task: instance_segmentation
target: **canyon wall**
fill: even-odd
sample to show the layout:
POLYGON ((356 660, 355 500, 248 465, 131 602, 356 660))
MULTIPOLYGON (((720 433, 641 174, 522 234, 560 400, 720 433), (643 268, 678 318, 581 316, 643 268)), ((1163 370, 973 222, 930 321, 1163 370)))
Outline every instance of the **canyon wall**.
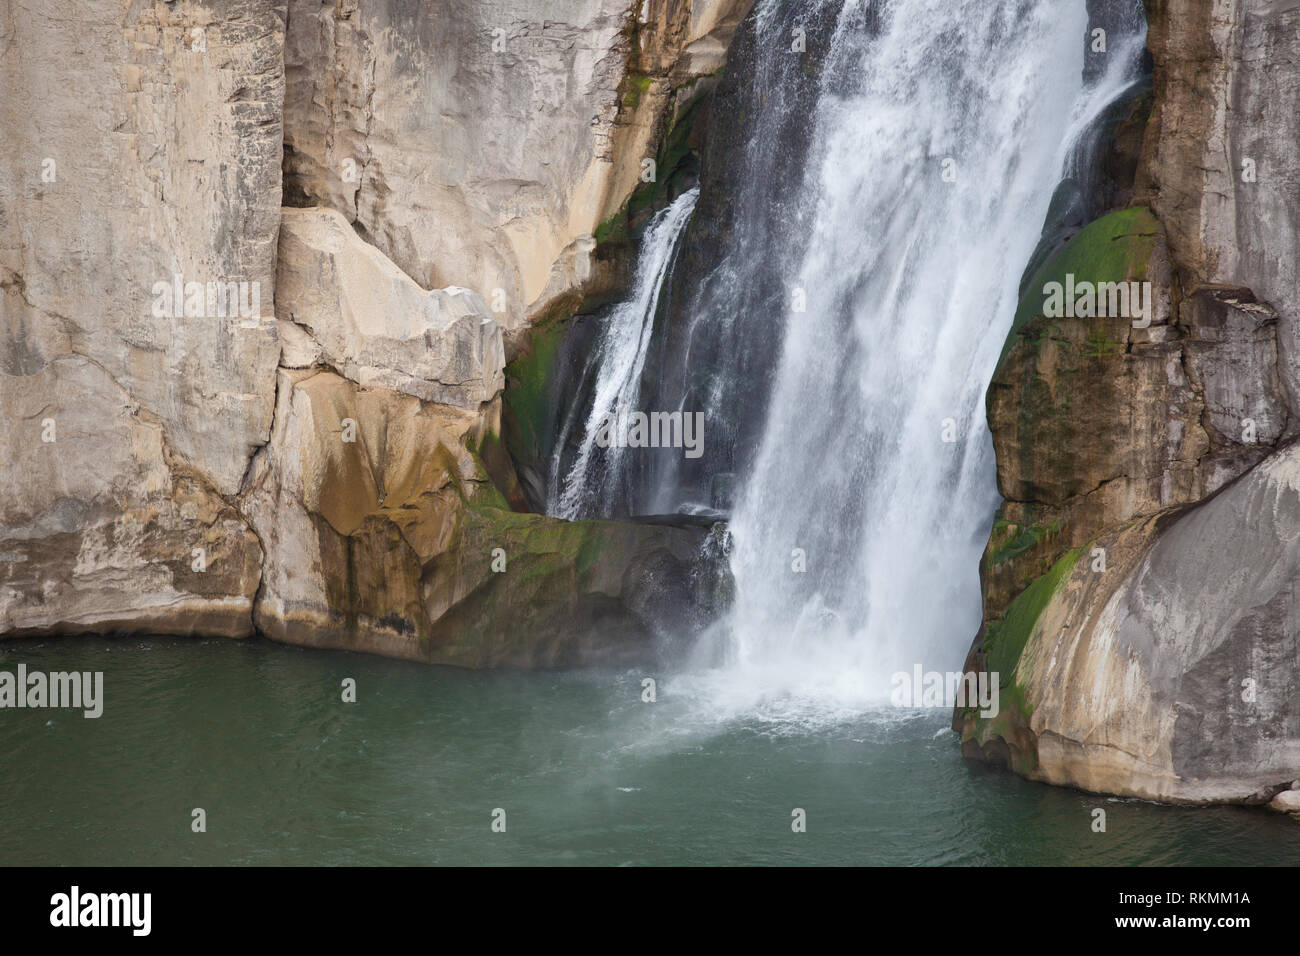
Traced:
POLYGON ((0 1, 0 411, 6 423, 0 451, 0 637, 82 631, 246 635, 472 666, 543 666, 636 659, 657 639, 649 599, 707 615, 707 529, 561 522, 528 513, 500 433, 506 349, 527 349, 531 322, 576 306, 601 277, 591 258, 598 226, 627 203, 682 99, 722 65, 731 35, 749 7, 745 0, 614 0, 420 3, 415 0, 43 0, 31 6, 0 1))
POLYGON ((1111 134, 1114 149, 1140 129, 1143 146, 1131 180, 1110 191, 1132 200, 1089 223, 1027 280, 1023 302, 986 400, 1004 502, 984 556, 985 620, 966 667, 1001 672, 1005 707, 991 720, 959 705, 954 722, 968 755, 1008 765, 1032 778, 1098 791, 1180 802, 1264 802, 1300 776, 1300 701, 1294 687, 1300 664, 1293 582, 1300 500, 1296 498, 1297 369, 1297 170, 1293 146, 1300 135, 1300 69, 1294 44, 1300 7, 1254 0, 1148 0, 1149 48, 1154 66, 1151 94, 1139 94, 1111 134), (1071 276, 1077 282, 1151 282, 1151 317, 1044 317, 1044 285, 1071 276))

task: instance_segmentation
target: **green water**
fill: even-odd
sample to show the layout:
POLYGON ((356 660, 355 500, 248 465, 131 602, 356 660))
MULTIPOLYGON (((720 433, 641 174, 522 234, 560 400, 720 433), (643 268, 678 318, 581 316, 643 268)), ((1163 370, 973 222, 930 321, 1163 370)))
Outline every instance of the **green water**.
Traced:
POLYGON ((885 710, 824 721, 724 713, 710 707, 698 681, 659 674, 657 702, 643 703, 641 673, 595 674, 475 673, 249 641, 61 638, 0 644, 0 669, 104 671, 104 714, 97 721, 68 710, 0 710, 0 864, 25 864, 1290 864, 1300 858, 1300 825, 1261 808, 1186 809, 1107 799, 1031 783, 962 761, 945 712, 885 710), (341 681, 357 680, 357 703, 341 702, 341 681), (1107 810, 1107 833, 1093 833, 1091 810, 1107 810), (191 832, 191 810, 206 810, 207 832, 191 832), (806 810, 807 832, 791 832, 792 809, 806 810), (505 810, 505 833, 491 831, 496 808, 505 810))

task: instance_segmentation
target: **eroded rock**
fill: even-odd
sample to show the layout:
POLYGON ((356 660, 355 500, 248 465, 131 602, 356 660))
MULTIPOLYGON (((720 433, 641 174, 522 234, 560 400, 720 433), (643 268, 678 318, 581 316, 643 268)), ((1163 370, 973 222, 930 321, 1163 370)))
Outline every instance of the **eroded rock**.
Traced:
POLYGON ((0 620, 7 635, 125 630, 246 636, 252 633, 251 609, 260 574, 260 546, 242 518, 198 476, 175 460, 165 442, 162 424, 130 398, 99 366, 79 356, 55 359, 17 388, 0 389, 0 415, 8 425, 0 434, 0 457, 6 470, 22 477, 24 493, 6 493, 0 500, 0 620))
MULTIPOLYGON (((1019 637, 999 655, 999 633, 977 645, 971 667, 996 662, 1019 705, 1012 729, 987 727, 973 711, 958 715, 970 753, 995 759, 1009 749, 1013 766, 1035 779, 1096 791, 1178 802, 1250 802, 1292 781, 1300 756, 1300 609, 1293 584, 1300 571, 1300 447, 1293 444, 1198 506, 1141 520, 1102 536, 1081 554, 1066 555, 1055 582, 1015 627, 1019 637), (1093 547, 1105 552, 1106 570, 1097 572, 1093 547)), ((1012 604, 1007 620, 1026 608, 1012 604)))
POLYGON ((1295 164, 1296 118, 1300 113, 1300 53, 1294 41, 1300 26, 1300 6, 1263 0, 1170 0, 1149 6, 1149 46, 1155 62, 1155 104, 1144 150, 1146 184, 1154 210, 1168 230, 1170 245, 1188 288, 1215 285, 1247 289, 1277 312, 1281 371, 1292 415, 1300 411, 1300 206, 1294 201, 1300 186, 1300 171, 1295 164))
POLYGON ((66 631, 135 630, 242 635, 251 633, 251 600, 258 583, 259 545, 226 497, 237 492, 252 454, 269 437, 279 343, 273 314, 275 246, 279 222, 284 5, 273 0, 219 0, 202 6, 54 0, 29 8, 0 5, 0 274, 0 403, 4 420, 0 469, 0 635, 66 631), (47 419, 55 440, 43 439, 47 419))
POLYGON ((277 279, 279 317, 302 328, 318 348, 289 332, 286 365, 304 367, 324 362, 361 386, 386 388, 432 402, 472 409, 489 400, 504 387, 504 355, 501 331, 494 317, 476 294, 462 287, 425 291, 383 254, 360 238, 340 213, 326 209, 285 209, 280 237, 277 279))
POLYGON ((703 627, 710 592, 704 530, 609 523, 575 522, 510 512, 477 453, 499 428, 499 402, 482 414, 428 403, 389 391, 363 389, 330 371, 282 371, 275 437, 255 466, 244 508, 266 547, 264 581, 256 609, 257 627, 273 639, 312 646, 362 650, 400 658, 473 667, 544 667, 649 662, 663 650, 652 623, 670 621, 672 610, 700 611, 690 623, 703 627))
POLYGON ((684 81, 719 68, 721 52, 752 0, 658 0, 634 5, 622 0, 542 0, 524 6, 497 0, 422 5, 390 0, 323 6, 315 0, 290 0, 286 57, 288 84, 285 133, 287 188, 294 201, 336 208, 424 288, 464 285, 480 293, 498 311, 507 333, 545 312, 590 276, 591 237, 598 225, 622 205, 639 181, 642 157, 654 157, 663 113, 684 81))

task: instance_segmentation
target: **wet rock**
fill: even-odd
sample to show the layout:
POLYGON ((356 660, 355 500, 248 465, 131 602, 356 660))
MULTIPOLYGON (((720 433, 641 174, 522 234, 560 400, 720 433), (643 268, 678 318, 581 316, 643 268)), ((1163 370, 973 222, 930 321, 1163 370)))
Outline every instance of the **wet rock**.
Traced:
POLYGON ((365 651, 401 658, 471 667, 547 667, 648 662, 673 649, 659 635, 662 627, 680 640, 705 623, 712 581, 698 577, 707 530, 607 522, 572 522, 509 511, 475 452, 499 424, 498 403, 483 414, 428 403, 390 391, 362 389, 331 371, 282 371, 275 437, 255 466, 244 508, 266 547, 264 581, 255 612, 258 627, 276 641, 365 651), (349 421, 355 425, 355 442, 345 441, 349 421))
POLYGON ((1292 790, 1286 790, 1278 793, 1270 802, 1269 806, 1273 809, 1285 812, 1296 813, 1300 813, 1300 791, 1292 790))

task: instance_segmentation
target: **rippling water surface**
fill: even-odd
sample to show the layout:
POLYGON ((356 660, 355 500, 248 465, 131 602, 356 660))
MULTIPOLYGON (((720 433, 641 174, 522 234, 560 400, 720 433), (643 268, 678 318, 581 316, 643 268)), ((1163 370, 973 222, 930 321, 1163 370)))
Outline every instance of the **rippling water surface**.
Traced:
POLYGON ((0 710, 0 864, 1288 864, 1300 857, 1300 826, 1261 808, 1187 809, 1113 800, 1041 785, 963 762, 943 711, 820 712, 778 700, 719 703, 708 675, 477 673, 279 646, 260 641, 63 638, 0 645, 0 669, 103 670, 104 716, 85 720, 78 711, 0 710), (657 676, 657 702, 641 702, 644 676, 657 676), (358 703, 341 703, 341 681, 357 680, 358 703), (1106 808, 1108 832, 1091 832, 1091 810, 1106 808), (207 810, 207 833, 191 833, 191 810, 207 810), (807 811, 807 833, 791 832, 792 809, 807 811), (505 809, 506 833, 492 833, 492 813, 505 809))

